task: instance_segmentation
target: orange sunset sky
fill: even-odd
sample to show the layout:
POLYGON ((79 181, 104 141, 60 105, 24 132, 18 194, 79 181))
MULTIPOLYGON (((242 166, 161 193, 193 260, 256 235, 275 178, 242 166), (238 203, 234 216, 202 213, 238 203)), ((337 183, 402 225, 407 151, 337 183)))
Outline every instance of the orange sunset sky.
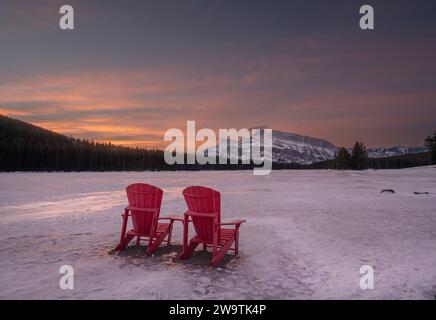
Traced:
POLYGON ((369 146, 421 146, 426 135, 436 128, 436 23, 432 18, 436 7, 433 1, 373 1, 376 12, 376 31, 361 31, 358 26, 360 1, 352 1, 276 1, 69 1, 76 11, 75 31, 61 31, 58 25, 60 1, 2 1, 0 15, 0 114, 20 119, 65 134, 126 145, 164 147, 163 134, 169 128, 185 129, 186 120, 195 120, 198 128, 239 128, 266 125, 274 129, 324 138, 337 145, 351 146, 357 138, 369 146))

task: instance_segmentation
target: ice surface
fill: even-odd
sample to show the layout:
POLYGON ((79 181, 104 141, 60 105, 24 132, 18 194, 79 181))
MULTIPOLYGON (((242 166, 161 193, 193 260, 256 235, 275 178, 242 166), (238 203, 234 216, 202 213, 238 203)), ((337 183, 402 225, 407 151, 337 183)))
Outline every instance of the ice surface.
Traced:
POLYGON ((201 298, 220 299, 323 299, 382 299, 433 299, 436 292, 436 169, 431 167, 412 169, 353 172, 329 171, 274 171, 270 176, 253 176, 251 171, 198 172, 82 173, 24 173, 0 174, 0 298, 49 299, 108 299, 193 299, 201 298), (134 182, 144 182, 158 185, 165 190, 162 216, 183 213, 186 208, 180 191, 188 185, 206 185, 222 191, 222 219, 244 218, 249 221, 241 227, 240 258, 228 257, 222 268, 212 269, 207 266, 209 255, 201 253, 181 264, 175 257, 180 248, 182 230, 180 222, 175 227, 175 246, 159 248, 154 257, 145 257, 144 248, 131 248, 124 252, 111 255, 107 253, 118 243, 122 209, 126 203, 123 187, 134 182), (75 290, 59 289, 59 267, 66 264, 73 266, 75 273, 75 290), (375 268, 375 290, 363 290, 359 288, 360 266, 368 264, 375 268), (396 194, 379 194, 385 188, 395 189, 396 194), (428 191, 430 195, 413 195, 415 191, 428 191))

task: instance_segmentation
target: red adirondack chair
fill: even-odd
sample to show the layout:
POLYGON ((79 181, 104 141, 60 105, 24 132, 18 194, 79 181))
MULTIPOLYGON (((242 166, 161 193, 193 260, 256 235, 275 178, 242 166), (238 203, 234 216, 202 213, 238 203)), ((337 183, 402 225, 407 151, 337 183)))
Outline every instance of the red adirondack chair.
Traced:
POLYGON ((199 186, 190 186, 182 192, 189 210, 184 215, 184 228, 183 251, 179 258, 183 260, 188 258, 199 244, 203 244, 203 250, 207 250, 208 247, 212 247, 212 258, 210 265, 215 267, 220 264, 229 250, 234 251, 235 255, 238 255, 238 249, 239 231, 240 225, 246 220, 237 220, 225 223, 221 223, 220 193, 210 188, 199 186), (193 223, 196 234, 188 243, 188 229, 190 220, 193 223), (225 226, 234 226, 234 229, 222 228, 225 226))
POLYGON ((177 217, 159 218, 163 194, 163 190, 148 184, 137 183, 128 186, 126 190, 129 204, 125 209, 122 215, 123 221, 121 233, 120 242, 114 251, 123 250, 135 236, 137 239, 137 245, 140 245, 141 238, 148 238, 148 245, 146 254, 150 255, 159 247, 162 242, 166 242, 170 246, 173 226, 174 221, 182 219, 177 217), (133 228, 126 233, 129 215, 131 218, 133 228), (168 220, 168 223, 159 223, 163 220, 168 220))

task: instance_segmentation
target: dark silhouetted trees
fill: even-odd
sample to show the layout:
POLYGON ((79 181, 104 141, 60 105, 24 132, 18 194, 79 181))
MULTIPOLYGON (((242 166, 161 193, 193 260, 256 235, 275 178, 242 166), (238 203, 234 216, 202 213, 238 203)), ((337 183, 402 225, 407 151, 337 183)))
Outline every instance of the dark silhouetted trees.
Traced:
POLYGON ((431 136, 429 134, 425 140, 425 147, 429 150, 430 154, 430 163, 432 164, 436 164, 436 129, 431 136))
POLYGON ((351 156, 347 150, 343 147, 341 147, 336 153, 334 158, 333 161, 333 167, 334 169, 343 170, 350 169, 351 167, 351 156))
MULTIPOLYGON (((160 150, 122 147, 107 143, 97 143, 91 140, 77 139, 52 132, 24 122, 6 117, 0 115, 0 171, 131 171, 154 170, 251 170, 254 166, 253 164, 245 165, 241 163, 237 165, 226 164, 226 165, 213 164, 201 165, 197 164, 189 165, 178 164, 174 165, 167 165, 164 160, 164 152, 160 150)), ((364 144, 358 142, 354 145, 351 156, 345 148, 340 148, 337 152, 334 159, 306 165, 294 163, 273 163, 273 169, 347 169, 351 168, 359 170, 367 168, 381 169, 402 168, 427 165, 429 157, 435 164, 436 138, 436 132, 425 140, 426 145, 430 152, 415 154, 408 154, 389 158, 369 159, 364 144)))
POLYGON ((166 168, 162 150, 131 148, 115 146, 110 143, 99 143, 89 140, 72 138, 43 129, 8 117, 0 116, 0 171, 113 171, 136 170, 161 170, 166 168))
POLYGON ((356 142, 354 146, 353 147, 351 157, 351 168, 355 170, 362 170, 367 168, 368 162, 368 154, 366 148, 362 142, 356 142))

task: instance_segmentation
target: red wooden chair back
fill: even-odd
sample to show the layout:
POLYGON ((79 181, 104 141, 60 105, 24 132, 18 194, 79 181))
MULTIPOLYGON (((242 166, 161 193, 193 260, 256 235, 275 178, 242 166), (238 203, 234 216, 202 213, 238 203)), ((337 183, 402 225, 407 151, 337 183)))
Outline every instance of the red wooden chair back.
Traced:
POLYGON ((221 219, 220 196, 219 192, 210 188, 199 186, 192 186, 187 188, 182 192, 189 210, 194 213, 191 217, 197 235, 200 240, 209 243, 213 243, 213 233, 215 232, 214 223, 220 223, 221 219))
POLYGON ((148 184, 137 183, 128 186, 126 189, 129 205, 130 207, 144 209, 150 209, 150 211, 141 211, 131 210, 131 214, 133 229, 132 231, 149 236, 153 226, 153 222, 156 222, 158 217, 159 217, 163 194, 163 190, 148 184))

